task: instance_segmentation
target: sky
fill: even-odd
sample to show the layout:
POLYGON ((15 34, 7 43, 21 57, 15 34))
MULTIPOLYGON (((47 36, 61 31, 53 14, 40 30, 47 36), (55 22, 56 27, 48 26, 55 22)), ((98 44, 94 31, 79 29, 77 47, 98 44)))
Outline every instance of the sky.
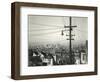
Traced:
MULTIPOLYGON (((66 36, 66 34, 69 35, 69 28, 66 28, 67 31, 65 31, 63 36, 61 35, 61 31, 65 29, 64 26, 64 25, 68 26, 69 24, 69 17, 65 16, 67 17, 55 16, 46 16, 32 15, 28 15, 28 38, 29 46, 31 46, 43 44, 53 44, 57 43, 67 45, 69 44, 69 40, 65 40, 70 37, 66 36)), ((76 25, 78 27, 73 28, 72 34, 76 35, 71 38, 75 38, 74 39, 72 42, 72 44, 77 44, 84 43, 88 38, 88 18, 84 17, 72 17, 72 25, 76 25)))

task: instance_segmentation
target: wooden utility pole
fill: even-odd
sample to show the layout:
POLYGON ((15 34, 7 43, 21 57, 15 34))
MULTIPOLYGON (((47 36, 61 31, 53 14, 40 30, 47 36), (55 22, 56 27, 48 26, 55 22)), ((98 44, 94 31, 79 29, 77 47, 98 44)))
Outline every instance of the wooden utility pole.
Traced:
POLYGON ((67 34, 65 35, 70 37, 66 40, 69 40, 69 52, 70 64, 71 64, 75 63, 73 62, 74 60, 73 61, 72 48, 72 40, 75 40, 71 37, 76 35, 72 35, 73 27, 78 27, 76 26, 72 26, 72 17, 69 17, 69 26, 64 26, 65 30, 62 30, 62 35, 64 31, 69 31, 69 35, 67 35, 67 34), (66 30, 66 28, 69 28, 69 30, 66 30))

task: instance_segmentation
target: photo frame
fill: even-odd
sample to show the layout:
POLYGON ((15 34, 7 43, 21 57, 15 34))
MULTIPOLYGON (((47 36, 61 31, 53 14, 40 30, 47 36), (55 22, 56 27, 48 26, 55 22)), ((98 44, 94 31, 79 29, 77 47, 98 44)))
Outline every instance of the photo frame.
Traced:
POLYGON ((24 2, 15 2, 11 4, 11 78, 16 80, 29 79, 48 78, 63 77, 76 76, 93 75, 97 75, 97 24, 97 7, 87 6, 68 5, 56 4, 33 3, 24 2))

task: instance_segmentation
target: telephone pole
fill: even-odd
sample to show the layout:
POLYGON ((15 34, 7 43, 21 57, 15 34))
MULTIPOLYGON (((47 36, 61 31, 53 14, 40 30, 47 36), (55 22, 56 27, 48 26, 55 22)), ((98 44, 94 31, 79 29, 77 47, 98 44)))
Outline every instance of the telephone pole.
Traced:
MULTIPOLYGON (((76 26, 72 26, 72 17, 69 17, 69 26, 64 26, 65 30, 62 30, 62 32, 66 31, 69 31, 69 35, 67 35, 67 34, 65 35, 70 37, 66 39, 69 40, 69 52, 70 64, 74 64, 73 60, 74 61, 73 59, 75 58, 73 58, 72 49, 72 40, 75 40, 71 37, 76 35, 72 35, 73 27, 78 27, 76 26), (69 28, 69 30, 66 30, 66 28, 69 28)), ((64 33, 62 33, 62 34, 63 34, 64 33)))

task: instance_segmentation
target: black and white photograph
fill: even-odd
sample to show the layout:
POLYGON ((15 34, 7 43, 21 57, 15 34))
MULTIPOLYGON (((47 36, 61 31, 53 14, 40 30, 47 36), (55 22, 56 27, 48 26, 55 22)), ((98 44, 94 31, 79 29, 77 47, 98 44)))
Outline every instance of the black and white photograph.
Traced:
POLYGON ((73 65, 88 64, 88 19, 87 17, 83 17, 65 16, 57 16, 39 15, 28 15, 28 65, 29 67, 40 66, 50 66, 67 65, 73 65))

